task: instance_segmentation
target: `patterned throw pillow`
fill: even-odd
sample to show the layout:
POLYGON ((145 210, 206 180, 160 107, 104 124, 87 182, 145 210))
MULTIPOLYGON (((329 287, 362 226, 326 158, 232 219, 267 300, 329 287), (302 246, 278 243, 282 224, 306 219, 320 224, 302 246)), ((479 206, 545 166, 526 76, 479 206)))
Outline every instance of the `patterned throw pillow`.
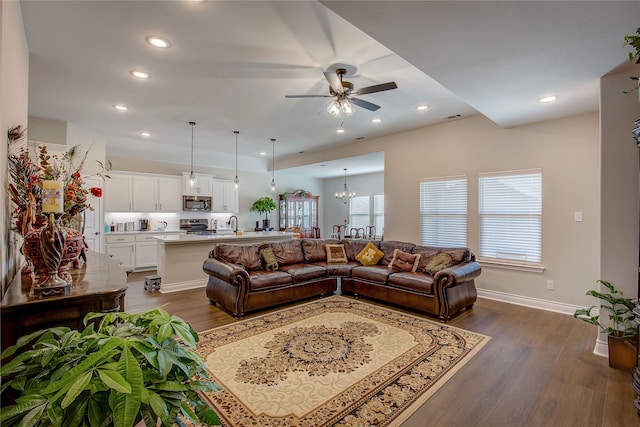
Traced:
POLYGON ((355 257, 362 265, 369 266, 375 265, 384 257, 384 253, 377 248, 372 242, 368 242, 362 251, 355 257))
POLYGON ((391 262, 387 267, 395 272, 415 272, 419 263, 421 255, 419 254, 412 254, 404 252, 398 249, 394 250, 393 258, 391 262))
POLYGON ((260 250, 260 254, 265 264, 265 268, 268 270, 273 271, 277 271, 279 266, 272 248, 270 247, 265 247, 260 250))
POLYGON ((434 275, 438 272, 453 265, 454 263, 453 258, 448 254, 443 252, 439 252, 435 255, 434 255, 424 268, 424 272, 431 275, 434 275))
POLYGON ((326 263, 347 263, 347 258, 345 250, 344 245, 340 244, 326 244, 326 263))

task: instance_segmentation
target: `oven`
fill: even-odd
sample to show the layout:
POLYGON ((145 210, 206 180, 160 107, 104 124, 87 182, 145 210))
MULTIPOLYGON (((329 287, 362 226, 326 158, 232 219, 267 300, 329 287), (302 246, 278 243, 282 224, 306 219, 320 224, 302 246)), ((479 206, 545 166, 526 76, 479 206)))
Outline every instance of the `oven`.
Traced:
POLYGON ((216 229, 208 229, 209 221, 206 219, 180 219, 180 230, 186 230, 187 234, 206 235, 216 235, 216 229))

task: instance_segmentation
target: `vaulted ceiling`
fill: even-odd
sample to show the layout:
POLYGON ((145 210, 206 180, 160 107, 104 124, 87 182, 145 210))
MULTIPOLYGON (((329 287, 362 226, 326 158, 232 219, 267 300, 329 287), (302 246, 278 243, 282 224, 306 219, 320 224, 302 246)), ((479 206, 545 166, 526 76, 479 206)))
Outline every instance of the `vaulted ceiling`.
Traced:
MULTIPOLYGON (((240 131, 238 149, 241 159, 260 159, 266 171, 270 166, 271 138, 276 138, 276 158, 284 158, 465 117, 481 113, 500 126, 507 127, 598 110, 599 78, 627 61, 628 48, 623 45, 623 35, 634 33, 640 22, 640 1, 601 1, 187 1, 21 1, 30 55, 29 115, 67 121, 105 135, 108 157, 126 157, 188 164, 191 133, 188 121, 195 121, 194 136, 197 164, 227 168, 235 149, 234 129, 240 131), (359 107, 353 116, 335 119, 324 111, 331 98, 284 98, 288 95, 327 95, 330 88, 323 74, 339 66, 348 69, 346 79, 358 88, 394 80, 399 89, 359 96, 382 107, 374 113, 359 107), (171 47, 159 50, 144 40, 152 34, 169 39, 171 47), (554 103, 541 104, 536 100, 550 93, 559 97, 554 103), (129 73, 139 69, 152 75, 148 80, 137 79, 129 73), (112 107, 120 103, 130 108, 122 113, 112 107), (428 105, 427 111, 415 110, 418 105, 428 105), (151 137, 140 136, 146 130, 151 137)), ((381 170, 381 156, 370 156, 365 163, 350 162, 350 173, 381 170)), ((325 168, 308 171, 318 177, 341 176, 344 165, 336 160, 325 168)))

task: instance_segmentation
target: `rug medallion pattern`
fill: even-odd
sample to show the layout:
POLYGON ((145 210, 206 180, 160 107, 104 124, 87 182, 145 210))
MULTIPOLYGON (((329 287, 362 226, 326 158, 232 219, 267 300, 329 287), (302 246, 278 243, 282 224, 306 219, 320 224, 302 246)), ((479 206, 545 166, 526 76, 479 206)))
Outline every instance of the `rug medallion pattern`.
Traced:
POLYGON ((339 296, 333 296, 200 333, 199 353, 203 356, 213 378, 223 389, 204 396, 220 416, 223 425, 230 426, 390 426, 397 425, 411 414, 488 341, 489 337, 364 302, 339 296))

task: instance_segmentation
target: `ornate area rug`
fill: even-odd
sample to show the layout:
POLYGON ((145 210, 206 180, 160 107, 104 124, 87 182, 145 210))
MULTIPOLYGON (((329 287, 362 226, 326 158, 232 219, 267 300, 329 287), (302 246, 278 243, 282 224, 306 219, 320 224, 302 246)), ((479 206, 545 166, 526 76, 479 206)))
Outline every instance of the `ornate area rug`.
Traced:
POLYGON ((203 396, 218 414, 224 426, 303 426, 307 427, 330 426, 398 426, 484 346, 489 337, 364 302, 339 296, 332 296, 200 333, 198 351, 203 357, 214 379, 223 389, 203 396))

